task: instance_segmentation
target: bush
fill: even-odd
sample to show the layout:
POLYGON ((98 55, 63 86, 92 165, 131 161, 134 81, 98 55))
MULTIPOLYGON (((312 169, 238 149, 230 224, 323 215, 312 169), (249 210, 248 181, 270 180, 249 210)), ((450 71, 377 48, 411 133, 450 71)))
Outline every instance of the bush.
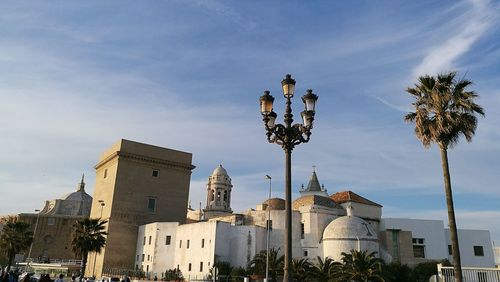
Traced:
POLYGON ((171 281, 184 281, 184 279, 182 273, 179 269, 173 268, 175 269, 170 269, 166 271, 164 276, 162 279, 162 280, 171 281))

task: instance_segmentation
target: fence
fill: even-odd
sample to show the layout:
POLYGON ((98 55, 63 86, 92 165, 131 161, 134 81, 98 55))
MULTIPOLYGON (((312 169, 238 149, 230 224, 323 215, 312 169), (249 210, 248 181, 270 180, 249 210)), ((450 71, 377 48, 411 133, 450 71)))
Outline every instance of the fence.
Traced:
MULTIPOLYGON (((464 282, 500 282, 500 268, 484 268, 466 267, 462 267, 462 274, 464 282)), ((453 267, 446 267, 441 265, 443 264, 437 264, 439 281, 444 282, 454 282, 454 272, 453 267)))

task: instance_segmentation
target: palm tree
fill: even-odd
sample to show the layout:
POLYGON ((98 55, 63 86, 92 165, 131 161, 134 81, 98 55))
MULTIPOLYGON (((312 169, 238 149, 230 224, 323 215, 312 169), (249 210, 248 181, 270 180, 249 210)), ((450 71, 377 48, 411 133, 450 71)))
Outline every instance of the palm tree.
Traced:
POLYGON ((106 220, 85 218, 76 222, 73 226, 74 230, 73 229, 72 249, 76 256, 82 258, 80 273, 80 281, 81 281, 85 272, 86 265, 89 252, 93 252, 100 253, 106 243, 106 238, 105 225, 107 222, 106 220))
POLYGON ((419 77, 417 83, 414 88, 407 88, 407 92, 416 99, 412 104, 416 112, 409 112, 405 117, 405 121, 415 123, 415 136, 422 141, 423 145, 427 148, 434 142, 439 146, 441 157, 449 224, 456 281, 462 282, 461 265, 457 232, 448 159, 447 150, 458 143, 459 139, 462 135, 470 143, 477 127, 476 113, 484 116, 483 108, 473 101, 479 96, 473 91, 466 90, 473 83, 466 79, 455 79, 456 72, 450 72, 433 77, 428 75, 419 77))
POLYGON ((365 282, 370 281, 378 281, 383 282, 385 281, 382 275, 382 267, 383 261, 375 256, 377 252, 372 252, 370 253, 366 250, 362 251, 353 250, 349 253, 341 252, 343 265, 342 270, 342 277, 341 281, 365 282))
POLYGON ((309 262, 307 258, 302 258, 298 259, 294 258, 293 260, 292 258, 292 270, 293 270, 292 274, 294 281, 307 281, 311 273, 312 266, 310 262, 309 262))
POLYGON ((312 267, 311 276, 317 280, 315 281, 321 282, 336 281, 336 280, 340 274, 341 268, 341 262, 334 262, 333 258, 328 257, 322 260, 320 256, 317 256, 318 263, 312 267))
POLYGON ((33 240, 33 233, 29 230, 30 226, 28 223, 20 221, 13 217, 9 217, 6 222, 2 230, 0 237, 0 252, 4 253, 7 257, 8 260, 7 269, 8 272, 14 260, 16 254, 23 252, 28 250, 33 240))
MULTIPOLYGON (((271 248, 269 251, 269 274, 272 280, 275 282, 278 276, 283 275, 284 255, 278 256, 280 249, 271 248)), ((250 271, 254 274, 263 275, 265 274, 267 253, 266 254, 266 250, 263 250, 254 256, 254 257, 250 262, 250 271)))

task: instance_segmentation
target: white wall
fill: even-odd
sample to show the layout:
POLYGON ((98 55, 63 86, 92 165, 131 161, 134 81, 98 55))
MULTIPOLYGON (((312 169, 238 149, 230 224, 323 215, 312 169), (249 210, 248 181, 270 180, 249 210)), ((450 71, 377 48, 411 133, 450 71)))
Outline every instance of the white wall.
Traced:
POLYGON ((495 264, 498 266, 500 266, 500 247, 496 246, 493 249, 495 260, 495 264))
POLYGON ((439 220, 426 220, 416 219, 394 218, 385 218, 381 220, 380 226, 380 230, 386 230, 393 229, 407 231, 412 231, 412 238, 423 238, 425 242, 425 259, 432 259, 439 260, 448 258, 448 251, 445 236, 443 221, 439 220))
MULTIPOLYGON (((490 236, 490 232, 486 230, 465 230, 459 229, 458 232, 459 243, 461 262, 462 266, 471 267, 494 267, 495 263, 492 245, 490 236), (484 256, 475 256, 474 251, 474 246, 482 246, 483 248, 484 256)), ((445 229, 446 244, 451 246, 450 233, 449 229, 445 229)), ((453 260, 450 254, 448 257, 451 263, 453 260)))

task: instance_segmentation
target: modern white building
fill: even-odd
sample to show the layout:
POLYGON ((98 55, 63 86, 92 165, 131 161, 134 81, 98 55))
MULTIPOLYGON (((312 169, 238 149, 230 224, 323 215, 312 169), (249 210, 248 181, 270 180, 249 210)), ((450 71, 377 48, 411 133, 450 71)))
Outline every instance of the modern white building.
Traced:
MULTIPOLYGON (((187 224, 181 224, 174 222, 152 223, 139 227, 135 267, 160 278, 166 270, 177 268, 182 271, 184 277, 192 279, 201 279, 207 276, 215 261, 227 261, 234 267, 247 267, 253 257, 261 251, 266 249, 266 225, 270 230, 270 248, 282 248, 285 228, 285 200, 277 198, 269 199, 251 209, 238 213, 233 213, 231 207, 231 178, 220 164, 210 176, 207 185, 207 202, 205 208, 197 211, 190 208, 187 214, 187 224)), ((396 261, 411 265, 430 260, 441 260, 449 258, 448 251, 448 235, 441 220, 398 219, 394 218, 382 219, 382 206, 351 191, 341 191, 327 197, 326 190, 320 184, 314 170, 308 185, 300 190, 301 196, 292 202, 292 257, 307 258, 314 262, 317 256, 323 258, 330 257, 339 262, 342 252, 349 252, 353 249, 374 252, 387 262, 396 261)), ((476 230, 460 230, 459 234, 461 247, 463 265, 489 267, 494 265, 493 251, 488 231, 476 230)))

